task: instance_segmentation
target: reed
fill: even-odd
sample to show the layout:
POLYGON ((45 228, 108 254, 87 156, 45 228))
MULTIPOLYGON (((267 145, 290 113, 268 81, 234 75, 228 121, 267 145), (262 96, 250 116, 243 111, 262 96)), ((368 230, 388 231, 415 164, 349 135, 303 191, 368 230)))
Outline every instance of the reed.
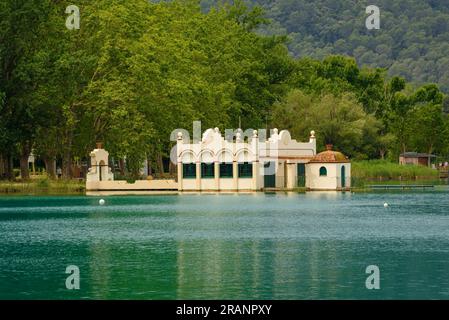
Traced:
POLYGON ((0 181, 0 193, 7 194, 49 194, 53 193, 60 194, 77 194, 85 192, 85 185, 84 181, 74 180, 52 180, 44 178, 39 179, 33 179, 26 181, 0 181))
POLYGON ((369 180, 415 180, 438 179, 438 170, 427 167, 412 165, 401 165, 384 160, 368 160, 364 161, 352 161, 352 176, 354 179, 369 180))

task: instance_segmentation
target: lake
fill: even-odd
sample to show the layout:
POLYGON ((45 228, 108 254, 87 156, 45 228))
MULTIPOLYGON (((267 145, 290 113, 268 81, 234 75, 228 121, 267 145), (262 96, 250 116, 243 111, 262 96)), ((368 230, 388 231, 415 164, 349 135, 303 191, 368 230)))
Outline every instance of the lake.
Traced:
POLYGON ((100 197, 90 196, 0 196, 0 299, 391 299, 449 299, 449 189, 441 188, 435 191, 359 193, 312 192, 304 193, 200 194, 136 196, 106 196, 104 206, 98 205, 100 197), (78 266, 80 273, 80 290, 66 289, 66 268, 70 265, 78 266), (380 289, 368 290, 365 285, 368 265, 378 266, 380 273, 380 289))

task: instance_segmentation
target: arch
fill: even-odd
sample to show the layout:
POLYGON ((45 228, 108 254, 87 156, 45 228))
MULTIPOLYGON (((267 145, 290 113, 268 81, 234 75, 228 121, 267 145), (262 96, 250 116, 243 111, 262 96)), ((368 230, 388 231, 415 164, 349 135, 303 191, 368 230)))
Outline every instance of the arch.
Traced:
POLYGON ((325 166, 321 166, 323 167, 320 167, 319 171, 319 175, 322 176, 327 176, 327 168, 325 166))
POLYGON ((341 187, 344 188, 346 187, 346 172, 345 172, 346 170, 344 164, 341 168, 341 187))
POLYGON ((199 159, 201 163, 213 163, 214 161, 214 153, 209 149, 205 149, 201 151, 199 155, 199 159))
POLYGON ((205 138, 206 140, 208 136, 212 136, 214 132, 214 129, 210 128, 209 128, 205 130, 202 135, 202 139, 204 142, 205 138))
POLYGON ((241 163, 246 162, 252 162, 253 160, 253 155, 251 151, 249 149, 245 148, 240 150, 236 153, 236 158, 237 162, 241 163))
POLYGON ((216 133, 214 129, 210 128, 203 133, 201 142, 202 142, 203 145, 208 145, 212 144, 215 139, 215 137, 216 133))
POLYGON ((228 149, 222 149, 217 152, 216 161, 222 163, 232 163, 234 159, 232 151, 228 149))
POLYGON ((96 154, 93 152, 90 154, 91 162, 92 167, 96 167, 98 165, 97 163, 96 154))
POLYGON ((183 151, 180 155, 180 158, 182 163, 195 163, 196 161, 196 157, 193 151, 189 150, 185 150, 187 151, 183 151))
POLYGON ((103 177, 106 176, 105 168, 107 167, 104 160, 101 160, 98 165, 99 167, 99 181, 103 181, 103 177))
POLYGON ((282 130, 279 134, 279 139, 284 145, 288 145, 291 141, 291 136, 288 130, 282 130))

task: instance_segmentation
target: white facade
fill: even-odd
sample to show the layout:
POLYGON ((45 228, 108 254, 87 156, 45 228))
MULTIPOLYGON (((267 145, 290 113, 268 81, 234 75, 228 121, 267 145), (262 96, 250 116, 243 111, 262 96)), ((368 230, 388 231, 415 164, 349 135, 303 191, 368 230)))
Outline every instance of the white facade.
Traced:
POLYGON ((86 177, 86 191, 125 191, 129 192, 136 191, 168 191, 177 190, 178 184, 174 179, 170 180, 137 180, 133 182, 121 181, 114 181, 114 176, 111 169, 108 165, 109 161, 109 153, 103 149, 101 145, 98 145, 97 148, 92 151, 90 155, 91 159, 91 167, 86 177))
POLYGON ((279 134, 277 129, 273 129, 270 137, 266 139, 259 137, 257 131, 253 131, 243 134, 241 130, 237 130, 236 135, 225 140, 218 128, 205 130, 200 141, 192 143, 182 132, 178 133, 176 146, 177 180, 140 180, 130 184, 125 181, 114 181, 113 175, 108 165, 108 152, 99 146, 91 154, 91 167, 87 175, 86 189, 99 191, 106 190, 143 190, 147 191, 162 190, 197 191, 246 191, 290 189, 301 187, 311 190, 346 190, 350 188, 351 180, 351 165, 348 159, 340 152, 332 151, 330 146, 327 151, 316 154, 316 143, 315 132, 311 131, 309 142, 298 142, 292 138, 287 130, 282 130, 279 134))
POLYGON ((306 187, 310 190, 342 190, 349 189, 351 185, 351 165, 349 162, 345 163, 332 163, 308 163, 306 167, 306 187), (319 173, 323 171, 322 168, 326 168, 326 175, 321 174, 319 173))
POLYGON ((305 164, 316 156, 316 139, 312 130, 309 142, 302 143, 292 139, 288 131, 284 130, 279 133, 277 129, 273 130, 269 139, 261 141, 256 131, 252 131, 246 138, 241 131, 237 131, 234 139, 229 141, 223 137, 217 128, 205 130, 202 140, 196 143, 185 141, 182 133, 178 133, 177 147, 178 177, 178 190, 189 190, 193 191, 208 190, 212 191, 229 190, 259 190, 265 188, 281 188, 292 189, 298 186, 298 164, 305 164))
POLYGON ((91 152, 90 156, 91 158, 91 167, 88 172, 86 178, 87 183, 91 182, 106 181, 113 181, 114 177, 110 167, 108 165, 108 161, 109 153, 103 149, 99 146, 91 152))

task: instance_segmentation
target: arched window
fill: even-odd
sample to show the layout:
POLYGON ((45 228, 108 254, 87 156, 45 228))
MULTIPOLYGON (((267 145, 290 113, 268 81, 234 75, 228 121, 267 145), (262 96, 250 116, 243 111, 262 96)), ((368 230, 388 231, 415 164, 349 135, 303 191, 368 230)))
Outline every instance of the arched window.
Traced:
POLYGON ((239 152, 237 156, 238 168, 238 177, 241 178, 251 178, 253 177, 252 170, 253 170, 252 163, 252 155, 249 150, 244 150, 240 152, 239 152))
POLYGON ((213 155, 211 151, 206 150, 201 153, 201 178, 210 179, 214 178, 214 159, 213 155))
POLYGON ((233 178, 233 156, 231 151, 227 150, 222 150, 218 155, 218 161, 220 162, 219 169, 219 174, 220 178, 233 178))
POLYGON ((320 167, 319 171, 319 175, 322 176, 327 176, 327 171, 326 167, 322 166, 324 167, 320 167))
POLYGON ((182 154, 181 159, 182 157, 183 177, 185 179, 195 179, 196 177, 196 159, 193 153, 191 152, 186 152, 182 154))

